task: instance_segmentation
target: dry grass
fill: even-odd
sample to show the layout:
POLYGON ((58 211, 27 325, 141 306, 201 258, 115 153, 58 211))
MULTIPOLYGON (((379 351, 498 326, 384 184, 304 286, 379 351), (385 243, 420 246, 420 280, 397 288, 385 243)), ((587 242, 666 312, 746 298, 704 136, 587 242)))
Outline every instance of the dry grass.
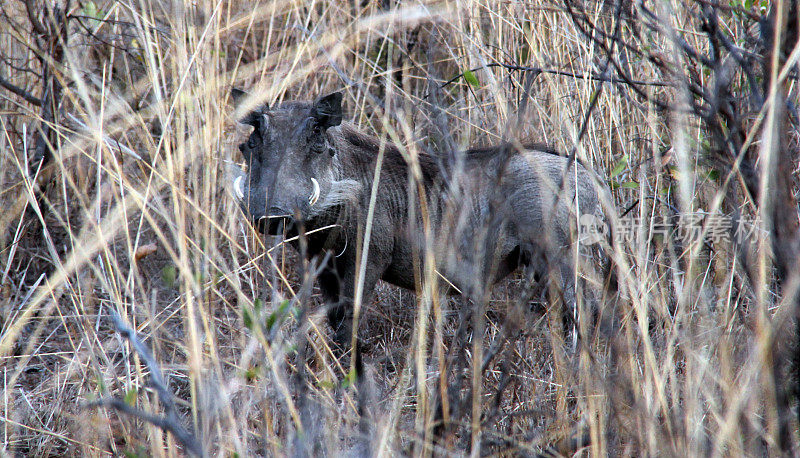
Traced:
MULTIPOLYGON (((442 148, 443 142, 426 97, 432 85, 491 62, 512 62, 582 74, 602 68, 604 55, 578 31, 560 2, 503 0, 346 2, 322 0, 183 2, 97 0, 72 4, 70 12, 103 20, 82 19, 93 35, 73 21, 63 59, 53 70, 64 87, 55 133, 55 156, 44 168, 28 173, 41 109, 0 88, 0 378, 1 455, 177 456, 185 453, 172 436, 136 418, 85 404, 112 395, 148 412, 162 413, 146 366, 114 330, 108 308, 117 309, 155 355, 177 400, 183 424, 196 432, 208 455, 362 454, 364 444, 347 369, 333 360, 325 315, 316 292, 283 315, 274 313, 301 290, 296 253, 273 246, 249 227, 228 191, 227 163, 242 161, 236 147, 247 130, 237 125, 227 94, 233 85, 248 88, 268 102, 312 96, 344 87, 348 117, 367 131, 383 133, 412 152, 421 147, 442 148), (245 323, 245 314, 257 322, 278 321, 273 333, 245 323)), ((768 239, 741 258, 727 241, 684 244, 676 234, 660 235, 651 230, 672 210, 739 212, 749 221, 762 216, 756 203, 730 201, 727 187, 700 161, 705 137, 696 119, 659 112, 622 86, 566 76, 541 73, 533 80, 527 110, 513 136, 538 140, 576 155, 618 184, 612 194, 618 210, 643 221, 631 240, 615 240, 619 293, 613 312, 614 334, 591 340, 573 355, 565 353, 556 315, 513 306, 523 287, 518 277, 496 287, 487 308, 485 328, 466 326, 467 346, 458 346, 461 299, 432 300, 383 284, 362 315, 359 333, 366 342, 372 451, 386 455, 428 454, 528 456, 543 452, 586 455, 755 456, 779 454, 773 365, 789 350, 794 311, 776 286, 768 239), (444 383, 465 394, 476 371, 472 354, 490 352, 500 342, 505 343, 484 373, 478 373, 478 393, 441 443, 432 443, 433 401, 440 391, 440 356, 455 347, 457 364, 444 383), (594 95, 599 94, 583 136, 579 135, 594 95)), ((527 74, 494 67, 448 84, 439 95, 455 145, 495 144, 519 116, 527 74)), ((43 68, 23 42, 28 31, 24 2, 10 1, 0 28, 0 52, 18 67, 43 68)), ((695 10, 667 1, 670 24, 702 48, 695 10)), ((0 76, 42 98, 38 76, 6 67, 0 76)), ((652 81, 662 77, 649 61, 629 62, 636 80, 652 81)), ((723 18, 733 37, 755 24, 731 14, 723 18)), ((615 20, 608 7, 588 2, 587 8, 598 23, 615 20)), ((670 100, 680 94, 674 87, 642 86, 644 92, 670 100)), ((651 50, 669 55, 674 51, 663 36, 652 36, 651 50)), ((798 421, 792 416, 790 428, 797 454, 798 421)))

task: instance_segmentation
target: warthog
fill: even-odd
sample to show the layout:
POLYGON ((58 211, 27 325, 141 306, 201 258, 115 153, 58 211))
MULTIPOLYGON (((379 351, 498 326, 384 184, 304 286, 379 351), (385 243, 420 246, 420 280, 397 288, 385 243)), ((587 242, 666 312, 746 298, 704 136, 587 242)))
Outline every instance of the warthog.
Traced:
MULTIPOLYGON (((332 93, 312 102, 286 102, 274 107, 263 106, 249 113, 242 121, 255 128, 246 142, 238 146, 248 164, 247 171, 234 179, 234 190, 247 214, 262 232, 275 233, 282 227, 306 234, 306 254, 310 257, 331 254, 318 279, 322 294, 329 304, 328 318, 335 333, 335 340, 343 349, 350 346, 353 302, 362 258, 362 242, 369 237, 363 272, 363 301, 368 302, 378 279, 415 291, 419 285, 421 265, 426 253, 432 254, 437 274, 444 279, 440 284, 474 297, 484 293, 487 287, 523 265, 532 273, 544 273, 544 265, 555 266, 567 304, 574 298, 574 252, 569 251, 576 230, 575 215, 602 215, 599 196, 605 189, 584 166, 545 149, 510 145, 466 150, 456 165, 447 170, 434 157, 421 153, 411 160, 394 145, 363 133, 350 123, 342 122, 342 94, 332 93)), ((245 94, 235 90, 234 99, 245 94)))

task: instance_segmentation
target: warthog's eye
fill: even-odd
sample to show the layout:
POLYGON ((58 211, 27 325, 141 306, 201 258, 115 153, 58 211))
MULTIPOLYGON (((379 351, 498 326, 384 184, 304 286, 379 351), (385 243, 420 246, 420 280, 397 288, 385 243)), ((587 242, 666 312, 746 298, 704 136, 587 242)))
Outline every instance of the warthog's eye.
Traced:
POLYGON ((325 151, 325 146, 324 141, 320 140, 316 140, 311 142, 309 146, 310 150, 314 153, 319 154, 325 151))
POLYGON ((309 149, 314 153, 320 154, 326 151, 327 147, 324 133, 321 127, 314 121, 311 118, 312 124, 308 130, 308 136, 307 140, 309 144, 309 149))
POLYGON ((239 145, 239 149, 244 157, 247 162, 249 162, 255 158, 259 157, 257 149, 262 141, 257 134, 253 133, 249 137, 246 142, 239 145))

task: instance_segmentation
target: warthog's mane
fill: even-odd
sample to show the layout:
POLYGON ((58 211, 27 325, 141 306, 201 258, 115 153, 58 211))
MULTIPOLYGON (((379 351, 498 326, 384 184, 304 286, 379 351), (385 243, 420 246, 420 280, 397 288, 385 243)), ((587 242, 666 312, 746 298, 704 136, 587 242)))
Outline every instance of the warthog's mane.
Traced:
MULTIPOLYGON (((359 131, 355 126, 348 123, 341 126, 341 137, 353 147, 348 148, 352 158, 358 165, 367 166, 374 164, 377 154, 381 147, 384 149, 384 167, 389 174, 401 173, 403 177, 408 169, 408 163, 398 147, 390 142, 385 142, 382 146, 379 138, 359 131)), ((532 142, 522 143, 502 143, 497 145, 474 147, 463 151, 464 166, 468 167, 477 163, 487 163, 493 160, 518 153, 522 151, 536 151, 554 155, 560 155, 555 149, 543 144, 532 142)), ((447 159, 443 157, 438 157, 427 152, 421 150, 417 156, 424 184, 433 184, 442 178, 442 167, 446 167, 447 159)))
MULTIPOLYGON (((375 161, 378 153, 382 147, 384 151, 383 167, 386 173, 391 176, 405 176, 408 169, 408 163, 397 146, 390 142, 384 142, 383 146, 379 138, 361 132, 349 124, 343 124, 341 130, 342 138, 353 147, 350 150, 352 159, 362 166, 371 166, 375 161)), ((417 157, 423 180, 427 184, 433 183, 440 174, 439 166, 435 158, 424 152, 420 152, 417 157)))
POLYGON ((554 155, 561 156, 559 152, 550 146, 542 143, 524 141, 516 144, 509 142, 494 145, 475 147, 469 149, 464 152, 466 161, 474 161, 490 159, 507 152, 513 154, 520 151, 536 151, 554 155))

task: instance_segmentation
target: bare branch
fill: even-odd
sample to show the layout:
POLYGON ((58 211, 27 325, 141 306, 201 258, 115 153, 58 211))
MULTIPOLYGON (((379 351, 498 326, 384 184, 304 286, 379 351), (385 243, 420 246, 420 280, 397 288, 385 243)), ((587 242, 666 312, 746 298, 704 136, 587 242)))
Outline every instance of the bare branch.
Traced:
POLYGON ((151 378, 150 385, 156 392, 166 414, 165 416, 157 416, 132 407, 127 404, 122 400, 111 397, 87 404, 88 407, 103 406, 110 407, 120 412, 139 418, 173 434, 178 441, 189 451, 196 456, 204 456, 204 451, 202 445, 197 439, 194 434, 183 427, 179 418, 172 395, 157 363, 149 349, 137 336, 134 330, 126 325, 116 310, 111 308, 110 312, 115 328, 120 335, 127 340, 149 369, 151 378))
POLYGON ((29 21, 35 32, 41 35, 47 35, 48 33, 47 29, 38 18, 36 5, 34 5, 34 0, 25 0, 26 11, 29 21))
MULTIPOLYGON (((116 149, 122 153, 126 154, 139 160, 142 160, 141 156, 133 150, 127 146, 122 144, 118 141, 102 133, 101 134, 103 142, 111 149, 116 149)), ((91 133, 91 129, 84 123, 71 113, 65 114, 86 133, 91 133)))
MULTIPOLYGON (((602 74, 579 74, 565 71, 529 66, 525 66, 513 64, 508 64, 496 62, 473 68, 468 71, 473 72, 487 68, 500 67, 513 71, 520 71, 542 73, 568 77, 598 81, 627 84, 660 87, 670 87, 674 85, 666 82, 654 81, 643 81, 612 77, 602 74)), ((463 72, 440 85, 441 89, 446 86, 463 77, 466 72, 463 72)))
POLYGON ((187 431, 178 423, 167 417, 158 416, 136 408, 129 405, 120 399, 112 397, 109 397, 85 404, 84 407, 91 408, 103 406, 103 407, 112 408, 119 412, 145 421, 165 431, 173 434, 179 442, 187 448, 193 454, 199 456, 203 456, 203 450, 192 434, 187 431))
POLYGON ((7 80, 0 76, 0 86, 13 93, 21 97, 28 102, 34 105, 38 106, 42 106, 42 100, 34 96, 29 92, 19 87, 14 85, 7 80))

